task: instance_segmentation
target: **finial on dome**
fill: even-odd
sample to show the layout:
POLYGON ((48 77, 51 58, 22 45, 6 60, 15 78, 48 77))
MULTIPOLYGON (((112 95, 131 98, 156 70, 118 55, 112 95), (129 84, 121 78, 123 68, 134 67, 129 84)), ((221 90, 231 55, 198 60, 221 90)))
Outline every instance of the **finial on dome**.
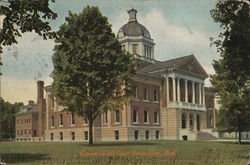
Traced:
POLYGON ((128 13, 130 16, 129 21, 137 21, 136 17, 137 11, 138 10, 136 10, 132 7, 133 8, 129 10, 128 13))

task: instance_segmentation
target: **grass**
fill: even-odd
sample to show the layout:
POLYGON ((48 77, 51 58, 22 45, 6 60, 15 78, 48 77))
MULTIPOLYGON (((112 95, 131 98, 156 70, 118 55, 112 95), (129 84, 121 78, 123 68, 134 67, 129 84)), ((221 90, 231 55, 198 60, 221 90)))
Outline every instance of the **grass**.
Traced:
POLYGON ((52 164, 57 165, 62 164, 73 165, 84 164, 89 165, 93 164, 110 165, 117 165, 121 164, 128 165, 151 165, 155 164, 174 165, 246 165, 249 160, 250 144, 241 145, 228 142, 214 142, 192 141, 135 141, 133 142, 108 142, 96 143, 95 146, 89 146, 85 143, 79 143, 75 142, 69 143, 61 143, 57 142, 51 143, 43 142, 39 143, 29 142, 4 142, 0 143, 0 158, 8 164, 29 165, 36 165, 41 164, 48 165, 52 164), (100 155, 86 155, 86 153, 98 154, 100 155))

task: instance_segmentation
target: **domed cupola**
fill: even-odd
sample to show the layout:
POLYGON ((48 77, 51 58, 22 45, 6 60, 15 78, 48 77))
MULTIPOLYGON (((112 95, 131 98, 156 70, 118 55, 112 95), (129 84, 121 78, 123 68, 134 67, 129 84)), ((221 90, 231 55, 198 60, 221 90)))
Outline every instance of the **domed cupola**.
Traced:
POLYGON ((150 35, 149 31, 142 25, 141 24, 137 22, 136 13, 137 15, 137 10, 136 10, 132 8, 132 9, 128 11, 129 15, 130 15, 129 22, 120 28, 119 33, 118 31, 118 36, 119 38, 125 36, 142 36, 146 37, 151 38, 150 35))
POLYGON ((120 42, 123 48, 124 49, 135 56, 136 59, 138 59, 153 63, 155 62, 154 57, 154 44, 153 40, 150 35, 149 31, 144 26, 139 23, 138 23, 136 15, 137 15, 137 10, 136 10, 132 8, 132 9, 128 11, 129 17, 129 21, 119 29, 118 34, 118 39, 120 42))

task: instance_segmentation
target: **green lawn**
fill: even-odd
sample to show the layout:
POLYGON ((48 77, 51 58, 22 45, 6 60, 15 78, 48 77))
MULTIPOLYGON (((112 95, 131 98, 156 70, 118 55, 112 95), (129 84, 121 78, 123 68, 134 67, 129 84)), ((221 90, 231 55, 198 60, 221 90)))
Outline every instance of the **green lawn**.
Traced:
POLYGON ((85 143, 48 143, 44 142, 40 143, 26 142, 4 142, 0 143, 0 157, 8 164, 19 164, 17 165, 28 164, 32 165, 41 164, 47 165, 54 164, 88 164, 86 165, 95 164, 108 165, 112 164, 116 165, 120 164, 133 165, 137 164, 144 165, 160 164, 167 165, 247 165, 249 158, 250 146, 249 144, 241 145, 228 142, 217 142, 187 141, 138 141, 136 142, 106 142, 98 143, 94 146, 89 146, 85 143))

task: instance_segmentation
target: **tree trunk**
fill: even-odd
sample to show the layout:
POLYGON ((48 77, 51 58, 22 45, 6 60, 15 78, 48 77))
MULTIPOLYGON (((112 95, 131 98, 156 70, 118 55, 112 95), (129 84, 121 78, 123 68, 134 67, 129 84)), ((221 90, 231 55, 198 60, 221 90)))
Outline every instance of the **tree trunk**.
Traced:
POLYGON ((93 145, 93 120, 89 120, 89 145, 93 145))
POLYGON ((240 145, 241 143, 241 131, 239 131, 239 135, 238 138, 240 145))

